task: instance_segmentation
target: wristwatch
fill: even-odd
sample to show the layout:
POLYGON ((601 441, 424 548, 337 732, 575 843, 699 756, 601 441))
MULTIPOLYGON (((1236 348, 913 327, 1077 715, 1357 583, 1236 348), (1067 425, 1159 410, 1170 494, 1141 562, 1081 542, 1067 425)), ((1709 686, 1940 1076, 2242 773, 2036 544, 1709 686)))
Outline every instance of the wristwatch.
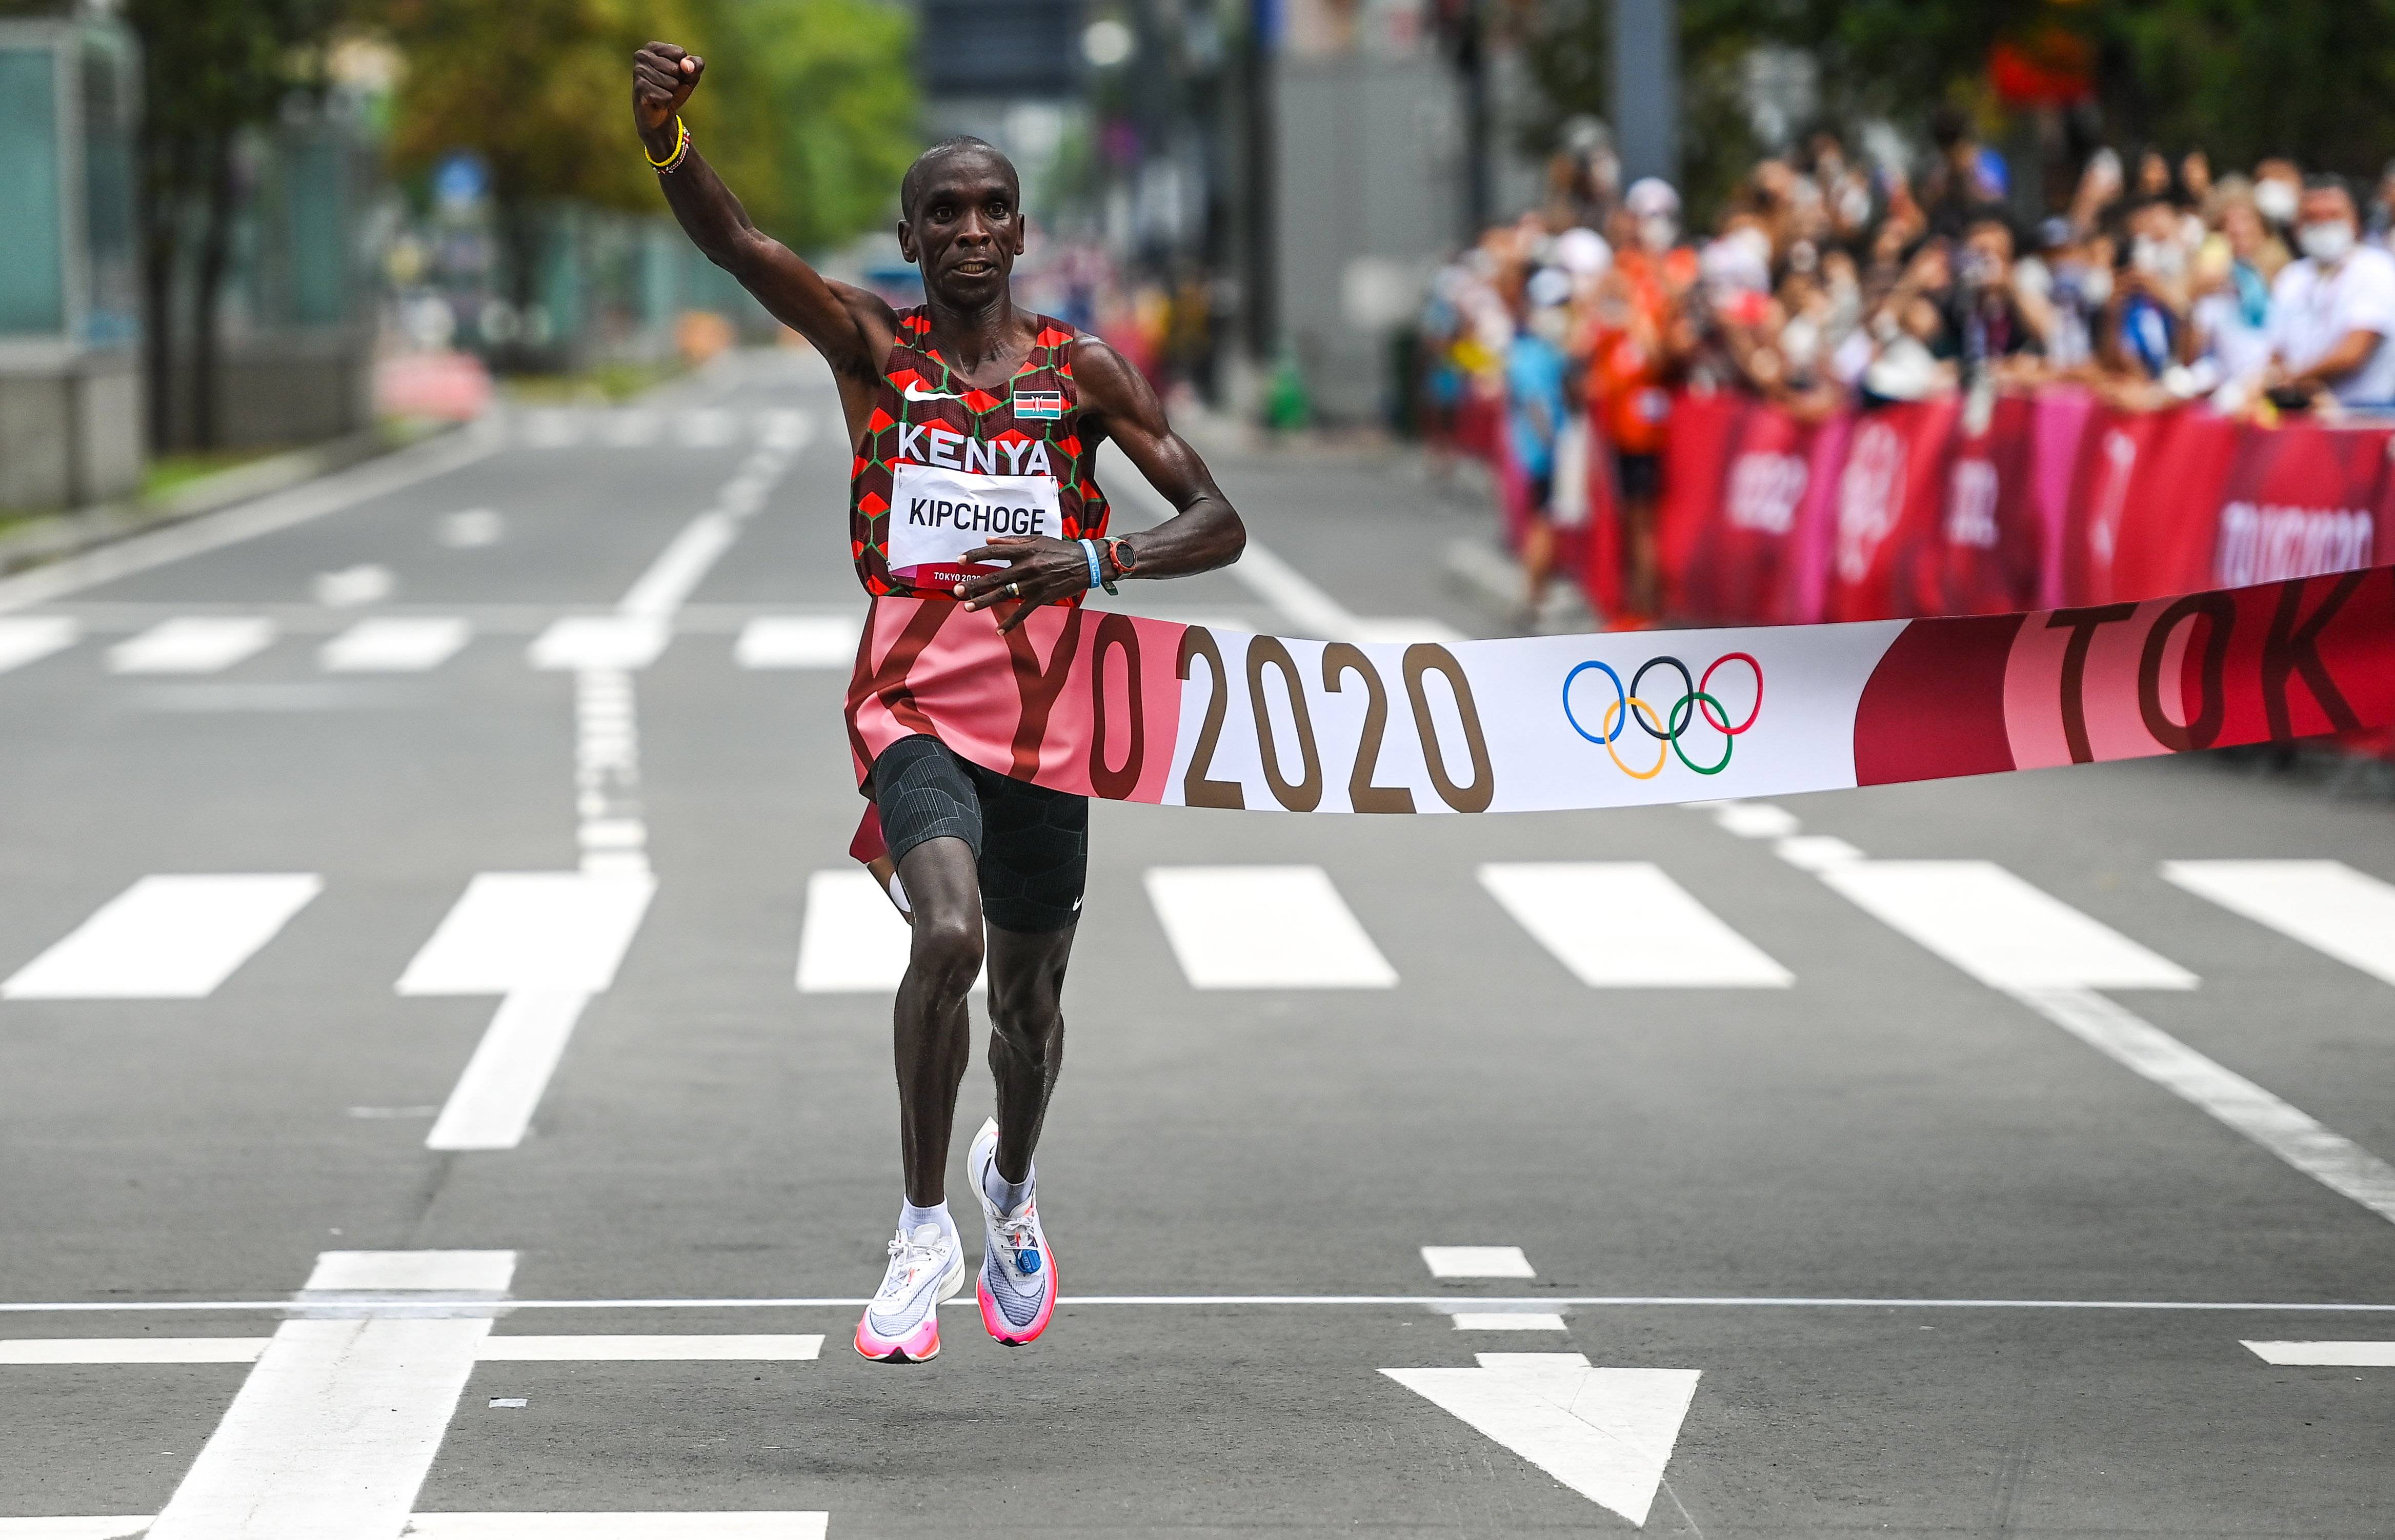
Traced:
MULTIPOLYGON (((1129 575, 1137 570, 1137 557, 1126 538, 1109 536, 1103 540, 1118 576, 1129 575)), ((1109 593, 1117 592, 1111 580, 1104 584, 1109 593)))

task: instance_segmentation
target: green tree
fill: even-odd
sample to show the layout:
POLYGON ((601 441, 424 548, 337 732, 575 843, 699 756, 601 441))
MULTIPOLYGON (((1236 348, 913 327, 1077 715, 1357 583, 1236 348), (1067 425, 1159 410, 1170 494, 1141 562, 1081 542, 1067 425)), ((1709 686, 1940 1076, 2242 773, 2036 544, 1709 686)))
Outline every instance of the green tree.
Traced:
POLYGON ((917 104, 909 64, 913 31, 906 12, 879 0, 387 0, 387 28, 407 61, 396 108, 391 153, 402 171, 419 171, 453 150, 473 151, 487 164, 518 302, 531 300, 543 204, 566 199, 644 213, 659 209, 658 194, 629 126, 629 59, 640 45, 654 38, 676 42, 709 59, 708 78, 689 111, 690 127, 766 230, 805 250, 841 241, 886 216, 913 146, 917 104))
MULTIPOLYGON (((2307 165, 2359 174, 2375 171, 2395 151, 2395 0, 1680 0, 1691 184, 1700 190, 1735 177, 1752 154, 1737 103, 1736 65, 1752 47, 1776 44, 1808 49, 1820 64, 1824 120, 1846 128, 1870 116, 1917 125, 1936 104, 1950 101, 1993 110, 1986 69, 1994 46, 2058 31, 2083 40, 2092 55, 2101 131, 2114 142, 2207 147, 2224 165, 2247 165, 2267 154, 2291 154, 2307 165)), ((1610 0, 1542 0, 1528 9, 1526 58, 1557 113, 1607 111, 1610 0)))
MULTIPOLYGON (((193 277, 190 370, 193 437, 201 447, 214 447, 220 438, 218 390, 220 300, 231 257, 237 193, 233 149, 244 131, 274 121, 294 91, 320 89, 324 46, 352 12, 354 0, 126 0, 120 12, 143 45, 143 112, 139 147, 145 300, 145 366, 150 435, 160 448, 169 441, 178 357, 173 299, 179 275, 188 267, 193 277)), ((74 8, 61 0, 0 0, 0 14, 65 15, 74 8)))
POLYGON ((742 194, 760 226, 801 251, 837 244, 893 216, 898 180, 920 147, 916 130, 919 104, 911 65, 914 33, 911 13, 881 0, 706 0, 705 29, 722 40, 694 107, 707 108, 708 93, 716 93, 708 153, 742 194))

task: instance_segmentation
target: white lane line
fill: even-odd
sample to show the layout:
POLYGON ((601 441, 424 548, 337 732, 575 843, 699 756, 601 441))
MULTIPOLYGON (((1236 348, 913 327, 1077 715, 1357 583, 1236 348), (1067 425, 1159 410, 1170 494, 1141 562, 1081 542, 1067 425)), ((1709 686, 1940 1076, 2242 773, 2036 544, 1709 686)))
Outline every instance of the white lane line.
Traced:
POLYGON ((824 1337, 821 1334, 799 1335, 668 1335, 496 1336, 484 1339, 478 1355, 482 1362, 800 1362, 818 1360, 824 1337))
POLYGON ((1581 1353, 1480 1353, 1475 1354, 1478 1368, 1383 1369, 1383 1374, 1420 1394, 1588 1499, 1643 1527, 1700 1380, 1699 1370, 1595 1367, 1581 1353))
POLYGON ((661 619, 677 610, 737 538, 740 521, 733 513, 719 509, 702 513, 686 525, 651 564, 619 603, 618 612, 623 616, 661 619))
POLYGON ((427 1149, 448 1151, 486 1151, 519 1147, 589 997, 582 993, 515 992, 506 994, 424 1141, 427 1149))
POLYGON ((316 574, 311 585, 311 596, 319 605, 327 608, 349 608, 377 602, 389 598, 396 586, 396 580, 388 568, 374 563, 360 563, 348 568, 316 574))
POLYGON ((589 874, 645 875, 650 870, 646 850, 647 834, 642 799, 638 729, 633 676, 613 669, 584 669, 576 674, 576 809, 582 870, 589 874))
POLYGON ((551 623, 530 645, 527 656, 534 668, 545 671, 626 670, 644 668, 652 665, 672 638, 672 627, 656 618, 617 615, 566 616, 551 623))
POLYGON ((1317 865, 1153 867, 1145 874, 1146 891, 1188 981, 1194 989, 1391 988, 1397 975, 1356 919, 1326 872, 1317 865))
MULTIPOLYGON (((908 962, 912 931, 868 872, 854 867, 813 871, 807 887, 796 972, 796 989, 805 994, 890 993, 900 985, 908 962)), ((986 966, 973 986, 978 991, 986 989, 986 966)))
POLYGON ((323 889, 320 877, 306 874, 147 875, 93 913, 83 924, 0 984, 0 998, 22 1000, 114 999, 192 999, 207 997, 323 889))
MULTIPOLYGON (((753 1510, 726 1512, 567 1512, 426 1513, 412 1515, 402 1533, 410 1540, 827 1540, 827 1512, 753 1510)), ((149 1516, 0 1518, 0 1540, 134 1540, 155 1521, 149 1516)))
POLYGON ((1740 837, 1758 839, 1779 839, 1795 836, 1801 826, 1798 819, 1784 809, 1766 803, 1726 801, 1714 808, 1714 819, 1718 827, 1740 837))
POLYGON ((566 873, 479 873, 408 966, 396 986, 402 995, 499 994, 521 993, 594 994, 607 990, 654 895, 655 880, 641 875, 617 875, 566 873))
POLYGON ((680 412, 673 420, 673 432, 678 444, 687 448, 720 448, 729 445, 739 433, 738 424, 733 413, 722 408, 705 408, 680 412))
POLYGON ((256 1361, 269 1338, 223 1336, 187 1338, 148 1337, 124 1338, 42 1338, 0 1340, 0 1365, 103 1365, 245 1363, 256 1361))
POLYGON ((1821 879, 1867 912, 1981 981, 2000 989, 2193 989, 2195 976, 1992 862, 1984 861, 1866 861, 1831 865, 1820 873, 1821 879))
MULTIPOLYGON (((1430 617, 1359 617, 1282 558, 1250 535, 1238 559, 1226 572, 1280 613, 1298 634, 1328 639, 1450 642, 1465 638, 1451 626, 1430 617)), ((1177 513, 1171 503, 1139 477, 1126 477, 1118 491, 1118 504, 1127 500, 1143 507, 1150 524, 1160 523, 1177 513)))
MULTIPOLYGON (((282 1323, 149 1533, 149 1540, 299 1540, 338 1535, 345 1540, 398 1540, 493 1322, 483 1318, 291 1320, 282 1323)), ((483 1254, 447 1275, 427 1268, 415 1276, 443 1278, 434 1287, 482 1289, 512 1272, 512 1254, 483 1254)))
MULTIPOLYGON (((802 1362, 818 1360, 824 1336, 819 1334, 765 1335, 531 1335, 485 1337, 477 1348, 477 1362, 802 1362)), ((258 1360, 270 1337, 219 1337, 48 1338, 0 1339, 0 1366, 245 1363, 258 1360)))
POLYGON ((664 427, 662 414, 653 408, 617 408, 601 419, 600 441, 610 447, 628 448, 644 447, 655 443, 664 427))
POLYGON ((1653 862, 1492 863, 1479 867, 1479 880, 1516 921, 1583 983, 1592 987, 1788 987, 1793 974, 1717 917, 1653 862))
POLYGON ((0 617, 0 672, 7 672, 70 647, 79 638, 80 627, 73 618, 61 616, 0 617))
POLYGON ((1568 1330, 1562 1315, 1551 1312, 1460 1312, 1453 1313, 1451 1320, 1453 1329, 1466 1331, 1563 1332, 1568 1330))
POLYGON ((112 646, 106 654, 109 670, 120 674, 195 674, 220 671, 262 651, 273 642, 278 630, 272 620, 256 616, 188 616, 170 619, 112 646))
POLYGON ((452 512, 442 517, 437 525, 435 537, 439 544, 453 549, 474 549, 496 544, 505 535, 505 519, 498 511, 488 508, 474 508, 452 512))
POLYGON ((2395 1341, 2245 1341, 2242 1344, 2269 1363, 2289 1366, 2395 1367, 2395 1341))
MULTIPOLYGON (((1690 1308, 1694 1309, 2007 1310, 2194 1313, 2395 1314, 2395 1302, 1814 1296, 1512 1296, 1294 1294, 1290 1295, 1065 1296, 1071 1304, 1150 1309, 1370 1308, 1393 1307, 1445 1313, 1466 1304, 1502 1310, 1690 1308)), ((859 1309, 869 1301, 864 1296, 793 1296, 747 1298, 507 1299, 505 1312, 610 1310, 859 1309)), ((286 1299, 135 1301, 0 1301, 0 1314, 290 1313, 308 1308, 286 1299)), ((425 1314, 487 1307, 490 1299, 428 1296, 414 1300, 362 1299, 338 1305, 343 1314, 425 1314)), ((972 1299, 950 1300, 952 1308, 973 1309, 972 1299)))
POLYGON ((457 431, 326 478, 311 480, 280 493, 0 580, 0 612, 14 611, 311 520, 402 489, 486 457, 501 447, 496 438, 457 431))
POLYGON ((745 669, 834 669, 849 667, 855 658, 862 617, 844 615, 812 615, 808 616, 759 616, 746 623, 734 649, 736 665, 745 669))
POLYGON ((1519 1246, 1425 1246, 1420 1247, 1421 1255, 1434 1278, 1529 1278, 1537 1275, 1519 1246))
POLYGON ((390 673, 428 671, 439 666, 465 646, 472 632, 468 621, 455 617, 379 617, 364 620, 324 644, 317 654, 320 667, 328 672, 390 673))
POLYGON ((589 997, 608 988, 655 893, 655 880, 644 871, 627 873, 489 873, 478 875, 410 964, 396 986, 401 995, 501 994, 501 1003, 426 1139, 426 1148, 457 1151, 512 1149, 520 1145, 589 997))
POLYGON ((2395 983, 2395 886, 2334 860, 2212 860, 2163 862, 2161 872, 2168 881, 2388 983, 2395 983))
POLYGON ((418 1513, 404 1533, 409 1540, 824 1540, 827 1533, 827 1511, 756 1511, 722 1512, 653 1512, 418 1513))
POLYGON ((2124 1066, 2175 1093, 2334 1191, 2395 1222, 2395 1167, 2245 1077, 2239 1075, 2093 990, 2049 987, 2008 990, 2016 998, 2124 1066))

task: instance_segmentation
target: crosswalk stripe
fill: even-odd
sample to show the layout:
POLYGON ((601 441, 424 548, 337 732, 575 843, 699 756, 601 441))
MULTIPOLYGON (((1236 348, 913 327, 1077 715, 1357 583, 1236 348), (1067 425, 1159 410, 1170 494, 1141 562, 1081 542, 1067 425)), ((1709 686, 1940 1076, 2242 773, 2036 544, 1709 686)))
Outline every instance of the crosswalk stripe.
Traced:
POLYGON ((2288 1366, 2364 1367, 2395 1367, 2395 1341, 2245 1341, 2242 1344, 2268 1363, 2288 1366))
POLYGON ((654 878, 645 874, 533 873, 478 873, 411 962, 395 987, 402 995, 505 994, 517 993, 594 994, 607 990, 655 889, 654 878))
POLYGON ((747 622, 734 648, 735 662, 743 669, 809 669, 847 667, 854 661, 862 618, 849 615, 809 615, 805 616, 759 616, 747 622))
POLYGON ((58 616, 29 616, 25 617, 0 617, 0 672, 9 671, 72 646, 79 638, 79 627, 72 618, 58 616))
POLYGON ((1328 874, 1317 865, 1153 867, 1145 875, 1148 895, 1190 985, 1197 989, 1391 988, 1398 977, 1344 902, 1328 874))
POLYGON ((192 999, 207 997, 322 889, 319 876, 303 874, 147 875, 93 913, 83 924, 0 984, 0 998, 19 1000, 192 999))
POLYGON ((1990 862, 1864 861, 1835 864, 1819 873, 1822 880, 1887 924, 1993 988, 2001 990, 2122 1066, 2173 1093, 2323 1185, 2390 1220, 2395 1220, 2395 1166, 2097 992, 2108 989, 2192 989, 2195 977, 1990 862))
POLYGON ((278 629, 271 620, 256 616, 187 616, 166 620, 109 649, 109 669, 119 674, 194 674, 218 671, 261 652, 274 640, 278 629))
MULTIPOLYGON (((907 966, 912 932, 870 874, 860 868, 817 870, 809 875, 796 972, 796 989, 805 994, 888 993, 897 988, 907 966)), ((973 988, 986 988, 986 967, 973 988)))
POLYGON ((533 642, 527 654, 534 667, 546 671, 623 670, 644 668, 654 662, 672 638, 669 625, 655 617, 633 615, 569 616, 551 623, 533 642))
POLYGON ((2395 984, 2395 886, 2334 860, 2213 860, 2164 862, 2161 872, 2170 882, 2387 982, 2395 984))
POLYGON ((328 672, 420 672, 438 667, 466 645, 472 632, 468 621, 455 617, 379 617, 364 620, 323 645, 319 652, 319 665, 328 672))
POLYGON ((1650 862, 1491 863, 1479 868, 1479 880, 1516 921, 1584 983, 1592 987, 1786 987, 1793 981, 1789 971, 1737 932, 1650 862))
POLYGON ((652 409, 630 408, 615 411, 602 416, 601 426, 601 441, 610 447, 625 448, 648 446, 655 443, 661 434, 664 425, 661 414, 652 409))
POLYGON ((1472 1245, 1426 1245, 1420 1248, 1421 1257, 1434 1278, 1532 1278, 1537 1274, 1520 1246, 1472 1245))
MULTIPOLYGON (((150 1540, 230 1540, 234 1535, 397 1535, 406 1521, 493 1321, 486 1316, 431 1319, 301 1319, 283 1322, 149 1533, 150 1540)), ((443 1272, 417 1262, 407 1276, 419 1287, 488 1289, 496 1273, 502 1289, 513 1270, 512 1253, 452 1254, 456 1268, 443 1272)))
POLYGON ((1984 982, 1998 988, 2192 989, 2198 981, 2185 969, 2039 889, 1995 862, 1981 861, 1865 861, 1833 863, 1819 873, 1823 881, 1885 923, 1984 982))

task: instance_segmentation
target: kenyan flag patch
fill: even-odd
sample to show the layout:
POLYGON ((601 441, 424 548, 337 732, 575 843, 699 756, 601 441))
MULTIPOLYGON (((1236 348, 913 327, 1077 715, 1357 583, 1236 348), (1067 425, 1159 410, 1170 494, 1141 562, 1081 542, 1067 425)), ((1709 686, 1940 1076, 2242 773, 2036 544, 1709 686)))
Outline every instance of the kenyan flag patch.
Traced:
POLYGON ((1013 415, 1019 420, 1061 420, 1065 411, 1065 402, 1063 391, 1039 392, 1017 391, 1012 398, 1013 415))

